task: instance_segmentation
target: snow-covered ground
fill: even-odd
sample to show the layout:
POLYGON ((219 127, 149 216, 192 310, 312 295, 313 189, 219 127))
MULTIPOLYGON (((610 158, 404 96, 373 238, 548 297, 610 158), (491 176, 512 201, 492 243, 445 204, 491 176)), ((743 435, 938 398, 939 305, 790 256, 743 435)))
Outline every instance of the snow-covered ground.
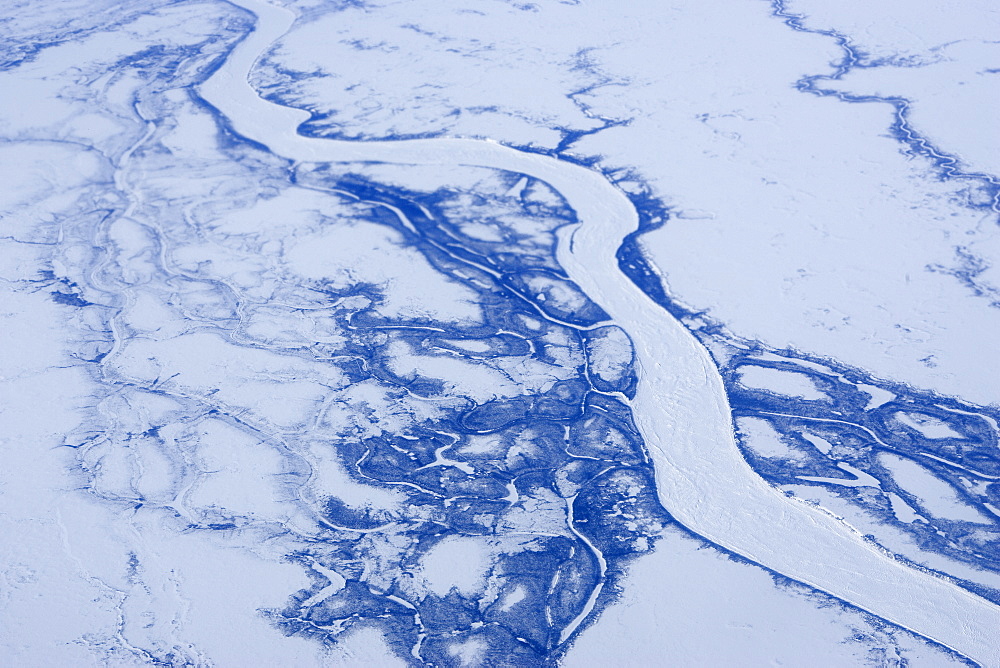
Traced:
POLYGON ((9 94, 0 102, 3 305, 3 470, 0 497, 7 533, 21 538, 2 551, 4 652, 13 664, 214 665, 470 665, 665 661, 675 665, 944 665, 968 658, 998 666, 1000 461, 997 457, 996 356, 989 354, 998 302, 990 271, 997 218, 995 137, 983 115, 996 97, 996 10, 980 2, 956 8, 762 3, 494 3, 287 3, 287 9, 247 0, 248 12, 225 2, 24 5, 8 11, 0 79, 9 94))

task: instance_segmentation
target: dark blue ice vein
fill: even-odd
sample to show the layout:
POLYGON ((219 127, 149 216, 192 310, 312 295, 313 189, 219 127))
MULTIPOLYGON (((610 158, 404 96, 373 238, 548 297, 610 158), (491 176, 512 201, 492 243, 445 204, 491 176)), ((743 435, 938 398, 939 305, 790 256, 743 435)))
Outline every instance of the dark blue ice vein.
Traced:
MULTIPOLYGON (((501 272, 480 262, 459 255, 451 249, 431 238, 416 227, 410 219, 400 208, 387 203, 374 200, 366 200, 352 193, 335 189, 330 189, 325 191, 347 196, 363 202, 388 209, 394 214, 406 229, 454 261, 481 271, 489 275, 501 284, 506 285, 501 272)), ((510 289, 509 292, 529 306, 543 319, 558 326, 566 327, 581 331, 588 331, 614 324, 609 320, 604 320, 587 325, 578 324, 561 320, 546 312, 536 300, 531 299, 517 290, 510 289)), ((322 192, 325 190, 314 186, 300 186, 322 192)), ((390 326, 394 328, 418 328, 412 325, 405 326, 390 326)), ((434 218, 428 212, 428 219, 434 218)))
MULTIPOLYGON (((859 95, 821 87, 820 81, 839 81, 854 69, 881 67, 880 63, 865 63, 863 54, 851 45, 851 37, 833 29, 808 28, 805 24, 809 17, 803 14, 790 13, 786 7, 786 0, 769 0, 773 15, 798 32, 820 35, 833 39, 844 55, 841 60, 832 64, 834 71, 829 74, 806 75, 796 82, 796 88, 801 91, 822 97, 832 97, 848 103, 882 103, 891 105, 894 110, 894 119, 891 128, 892 136, 907 147, 907 154, 927 158, 938 171, 942 180, 968 180, 978 182, 992 202, 987 208, 996 214, 1000 214, 1000 181, 996 176, 964 169, 959 158, 937 146, 927 137, 914 128, 909 118, 912 101, 900 96, 859 95)), ((966 205, 971 208, 979 208, 983 206, 969 200, 966 205)))

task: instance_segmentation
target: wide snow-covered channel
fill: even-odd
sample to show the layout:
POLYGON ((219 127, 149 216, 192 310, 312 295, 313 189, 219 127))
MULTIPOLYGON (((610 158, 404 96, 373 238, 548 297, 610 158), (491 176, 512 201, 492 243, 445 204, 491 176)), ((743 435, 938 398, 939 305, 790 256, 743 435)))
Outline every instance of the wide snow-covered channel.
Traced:
POLYGON ((490 168, 531 175, 559 191, 578 217, 578 225, 561 229, 557 258, 567 274, 629 334, 636 348, 639 384, 631 409, 655 467, 659 500, 677 521, 708 540, 779 573, 816 588, 946 646, 986 666, 1000 666, 1000 647, 995 641, 1000 622, 1000 608, 940 577, 908 566, 864 540, 861 534, 833 515, 783 494, 760 478, 745 461, 736 445, 730 410, 723 383, 709 354, 682 324, 643 293, 618 269, 615 254, 624 237, 638 228, 638 215, 627 197, 598 172, 554 158, 523 152, 486 140, 442 139, 355 142, 304 137, 296 130, 310 115, 305 111, 273 104, 259 97, 249 83, 249 72, 258 58, 293 25, 294 13, 258 0, 232 0, 257 16, 256 28, 200 88, 202 96, 228 118, 235 132, 266 146, 274 154, 296 162, 377 162, 419 165, 463 165, 490 168))

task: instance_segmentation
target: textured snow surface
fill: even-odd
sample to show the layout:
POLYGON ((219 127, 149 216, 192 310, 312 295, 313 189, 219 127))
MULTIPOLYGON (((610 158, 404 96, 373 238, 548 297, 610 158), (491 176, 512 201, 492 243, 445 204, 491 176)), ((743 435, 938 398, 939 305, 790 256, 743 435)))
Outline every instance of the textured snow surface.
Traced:
POLYGON ((0 655, 4 666, 332 666, 743 665, 1000 666, 999 278, 993 276, 1000 197, 997 133, 989 120, 1000 90, 999 11, 989 3, 731 2, 340 2, 258 0, 107 3, 49 0, 5 6, 0 32, 0 508, 0 655))

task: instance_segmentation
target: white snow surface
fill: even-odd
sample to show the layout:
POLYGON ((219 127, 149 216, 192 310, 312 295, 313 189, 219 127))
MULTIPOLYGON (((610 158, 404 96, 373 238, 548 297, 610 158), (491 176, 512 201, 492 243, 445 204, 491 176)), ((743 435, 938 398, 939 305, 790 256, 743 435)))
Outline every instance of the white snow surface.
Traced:
POLYGON ((744 365, 738 369, 740 384, 748 388, 768 390, 779 394, 811 400, 820 400, 827 398, 825 394, 817 388, 807 375, 789 371, 753 365, 744 365))
MULTIPOLYGON (((634 353, 640 378, 632 408, 655 465, 660 500, 683 526, 726 549, 991 666, 1000 666, 1000 609, 933 572, 914 569, 864 540, 868 521, 824 487, 808 486, 821 508, 774 490, 749 468, 736 446, 730 409, 716 365, 687 329, 621 276, 613 253, 639 220, 630 202, 600 172, 499 144, 553 148, 568 129, 593 131, 606 120, 631 122, 576 139, 569 153, 592 157, 623 190, 637 189, 633 174, 673 208, 672 220, 640 241, 675 298, 716 318, 735 335, 831 357, 886 377, 976 401, 1000 403, 1000 356, 968 353, 991 349, 1000 313, 989 301, 1000 292, 1000 237, 979 193, 937 178, 926 159, 907 156, 886 132, 893 114, 884 103, 850 104, 797 92, 791 84, 804 74, 828 72, 839 54, 831 38, 796 32, 769 15, 767 3, 632 2, 625 5, 554 3, 470 7, 460 0, 426 4, 380 1, 327 14, 312 0, 285 3, 301 16, 260 0, 236 0, 256 15, 259 25, 200 90, 243 134, 296 163, 378 161, 369 171, 453 183, 493 168, 521 172, 549 183, 577 213, 581 225, 561 230, 557 258, 573 280, 621 326, 588 349, 596 376, 615 382, 634 353), (293 88, 295 109, 266 103, 277 65, 318 73, 293 88), (332 130, 362 141, 311 140, 294 131, 310 110, 328 111, 337 111, 332 130), (372 139, 408 133, 477 138, 379 142, 372 139)), ((127 510, 110 512, 64 476, 73 454, 63 446, 92 397, 93 379, 66 356, 66 317, 45 294, 8 291, 61 235, 67 213, 119 206, 99 189, 107 183, 136 198, 109 160, 156 127, 132 124, 134 74, 99 79, 113 114, 80 113, 75 63, 157 43, 191 45, 212 37, 221 15, 217 4, 195 2, 163 7, 118 31, 79 39, 78 51, 44 49, 16 75, 0 71, 0 84, 19 93, 0 99, 0 149, 2 231, 0 333, 3 368, 0 494, 32 503, 4 507, 0 527, 16 540, 4 547, 0 653, 46 665, 90 665, 93 649, 127 640, 162 652, 184 650, 206 665, 398 665, 378 631, 358 627, 330 651, 302 637, 281 637, 261 615, 307 584, 300 568, 282 560, 296 545, 269 536, 185 533, 183 524, 226 514, 306 533, 310 524, 286 497, 287 462, 246 430, 210 416, 160 434, 200 475, 183 480, 151 439, 100 443, 87 450, 94 494, 127 510), (179 514, 130 506, 134 498, 176 506, 179 514), (130 552, 142 566, 125 576, 130 552), (39 138, 59 126, 57 142, 39 138)), ((181 283, 163 302, 138 289, 125 291, 106 373, 190 395, 290 440, 313 424, 374 436, 436 410, 433 405, 306 364, 275 351, 274 344, 339 346, 343 339, 308 294, 262 277, 269 259, 281 255, 287 283, 370 281, 386 291, 380 314, 473 324, 481 317, 472 292, 445 278, 385 227, 357 227, 331 200, 299 188, 237 195, 253 203, 237 211, 215 210, 214 185, 204 185, 204 206, 185 211, 206 234, 169 256, 178 276, 210 264, 216 277, 259 301, 241 320, 239 353, 222 335, 190 323, 229 317, 230 304, 181 283), (213 229, 241 239, 242 249, 211 246, 213 229), (381 419, 370 423, 345 407, 363 406, 381 419)), ((872 628, 862 614, 821 604, 800 585, 774 586, 771 573, 730 560, 673 529, 627 573, 623 598, 578 638, 563 662, 695 665, 747 665, 751 659, 832 667, 900 658, 871 654, 894 644, 911 666, 946 666, 954 658, 891 628, 847 644, 854 629, 872 628)), ((953 6, 790 0, 809 27, 844 31, 872 66, 822 86, 844 92, 907 97, 913 126, 970 169, 999 173, 1000 134, 981 132, 998 91, 997 8, 981 0, 953 6)), ((879 459, 905 498, 843 461, 844 478, 801 476, 802 480, 884 493, 901 522, 993 522, 953 488, 910 459, 886 454, 879 459)), ((481 401, 524 391, 499 367, 424 355, 401 344, 393 348, 394 371, 441 377, 451 392, 481 401)), ((314 479, 301 502, 318 507, 329 499, 308 490, 330 489, 349 507, 391 516, 405 496, 353 481, 324 441, 301 447, 314 479)), ((495 543, 448 538, 424 557, 417 574, 433 592, 477 595, 495 543)), ((194 165, 216 140, 211 117, 182 111, 187 94, 177 88, 163 147, 194 165)), ((106 230, 128 280, 141 287, 153 271, 150 231, 126 213, 106 230)), ((749 365, 740 370, 743 385, 814 402, 827 398, 806 375, 749 365)), ((899 539, 886 547, 928 567, 992 587, 998 579, 899 539)), ((795 461, 801 455, 763 419, 741 418, 749 447, 765 457, 795 461)), ((101 408, 116 420, 167 415, 177 408, 167 398, 123 394, 101 408)), ((960 438, 958 429, 926 414, 898 412, 894 419, 928 441, 960 438)), ((563 499, 537 498, 505 521, 532 530, 563 511, 563 499)), ((147 175, 168 201, 199 176, 147 175)), ((483 648, 474 640, 448 648, 457 661, 475 666, 483 648)), ((533 390, 545 390, 560 378, 543 365, 525 371, 533 390)), ((873 409, 896 395, 869 385, 873 409)), ((469 441, 469 452, 495 447, 486 435, 469 441)), ((818 435, 805 437, 825 455, 834 447, 818 435)), ((495 231, 470 225, 464 232, 488 240, 495 231)), ((550 296, 571 306, 580 296, 567 290, 550 296)), ((518 589, 501 602, 508 610, 519 605, 518 589)))

